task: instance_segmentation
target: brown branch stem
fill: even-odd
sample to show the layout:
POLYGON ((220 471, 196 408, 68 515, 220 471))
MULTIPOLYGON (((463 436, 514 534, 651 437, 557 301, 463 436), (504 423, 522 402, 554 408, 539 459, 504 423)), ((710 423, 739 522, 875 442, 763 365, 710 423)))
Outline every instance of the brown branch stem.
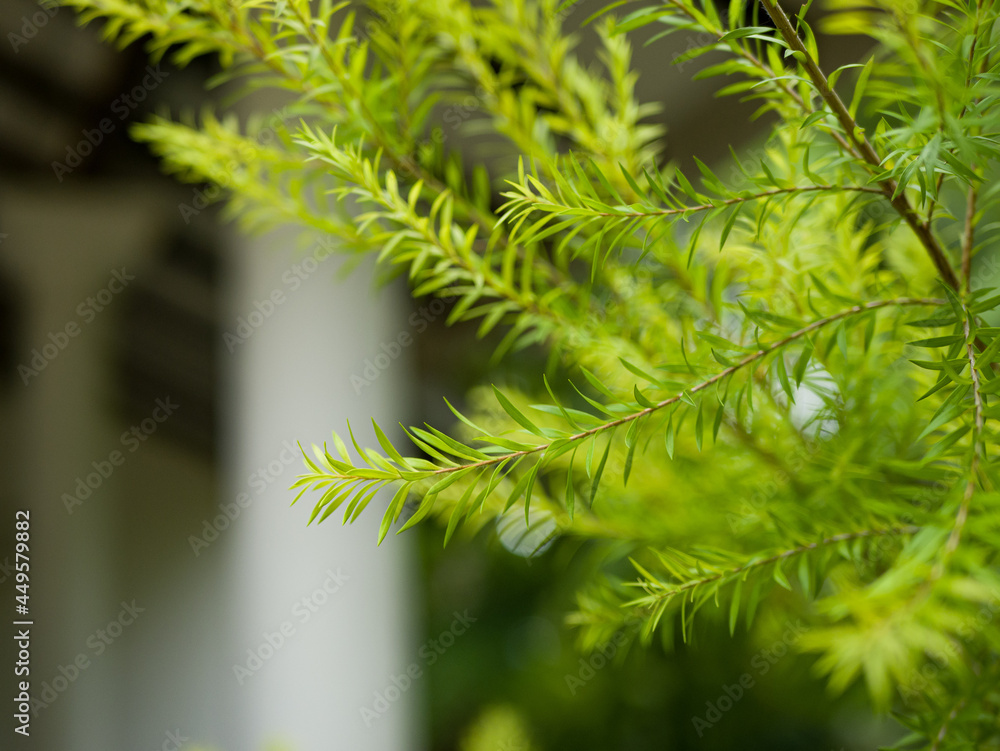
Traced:
MULTIPOLYGON (((799 37, 788 16, 776 0, 761 0, 785 42, 796 56, 824 101, 839 122, 847 138, 853 143, 857 153, 871 168, 882 169, 882 160, 863 132, 838 94, 829 84, 828 80, 799 37)), ((911 228, 925 248, 943 281, 956 291, 960 289, 960 284, 937 238, 913 208, 904 192, 897 192, 898 184, 892 180, 884 180, 879 183, 883 193, 891 204, 911 228)))
POLYGON ((844 541, 876 536, 904 534, 914 534, 922 528, 916 526, 907 526, 889 528, 881 530, 865 530, 838 534, 814 543, 799 546, 741 566, 698 579, 689 581, 677 587, 664 592, 656 593, 650 593, 657 599, 666 599, 691 589, 720 580, 727 577, 758 568, 829 545, 844 541))
MULTIPOLYGON (((679 394, 670 397, 643 409, 612 421, 557 440, 569 442, 576 442, 638 420, 682 400, 686 396, 703 391, 794 341, 825 326, 851 316, 893 306, 936 306, 945 304, 944 300, 933 298, 895 298, 860 304, 813 322, 775 342, 748 355, 741 360, 679 394)), ((420 472, 421 478, 478 469, 542 452, 553 446, 556 441, 491 457, 475 462, 439 468, 432 471, 420 472)), ((326 474, 331 479, 360 481, 366 479, 363 475, 353 475, 348 473, 326 474)), ((402 480, 407 479, 401 475, 397 479, 402 480)))

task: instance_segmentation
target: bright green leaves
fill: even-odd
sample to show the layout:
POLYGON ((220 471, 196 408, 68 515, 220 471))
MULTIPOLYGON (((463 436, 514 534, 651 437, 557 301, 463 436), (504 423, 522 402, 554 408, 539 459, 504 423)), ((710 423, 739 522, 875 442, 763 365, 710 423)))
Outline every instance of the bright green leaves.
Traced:
POLYGON ((848 542, 868 543, 883 536, 898 536, 912 533, 913 529, 886 528, 842 533, 782 551, 763 551, 749 558, 717 549, 701 548, 696 555, 673 549, 650 550, 646 561, 631 560, 639 578, 628 586, 642 591, 642 595, 628 599, 621 603, 625 613, 640 619, 642 638, 648 643, 664 618, 677 617, 680 621, 682 638, 687 641, 692 633, 695 616, 707 605, 725 610, 729 631, 734 633, 741 614, 745 616, 745 627, 750 629, 759 605, 775 584, 808 600, 816 596, 815 583, 837 564, 852 565, 848 542), (784 569, 793 565, 797 572, 796 586, 790 582, 784 569))
POLYGON ((543 432, 532 422, 525 417, 494 385, 493 390, 498 402, 507 414, 522 427, 538 436, 545 437, 543 432))
MULTIPOLYGON (((629 187, 630 197, 625 199, 593 160, 584 162, 572 154, 566 158, 566 168, 545 179, 537 171, 520 175, 517 181, 507 181, 512 189, 503 194, 508 200, 501 208, 501 221, 508 226, 511 240, 522 245, 551 242, 554 257, 570 261, 585 259, 589 264, 592 284, 598 277, 600 269, 612 262, 612 258, 632 252, 664 254, 660 246, 667 241, 672 224, 694 224, 688 239, 688 264, 704 229, 712 226, 722 250, 742 216, 748 225, 759 227, 774 209, 797 202, 807 206, 822 195, 880 193, 879 189, 846 185, 824 184, 806 166, 805 173, 813 182, 807 183, 769 171, 764 160, 759 161, 761 170, 752 174, 734 153, 734 167, 742 176, 739 187, 731 188, 703 162, 697 162, 705 192, 696 191, 689 179, 676 168, 664 173, 643 167, 641 173, 629 174, 623 165, 618 166, 629 187)), ((802 157, 808 160, 808 150, 802 150, 802 157)))
POLYGON ((589 502, 593 506, 609 454, 614 436, 613 431, 609 435, 599 461, 592 475, 591 472, 591 466, 594 450, 597 446, 598 442, 595 440, 591 442, 590 452, 588 453, 587 472, 591 479, 589 502))
POLYGON ((405 194, 395 171, 381 169, 381 154, 368 158, 361 147, 339 144, 335 134, 325 134, 304 124, 298 140, 311 157, 325 164, 343 184, 334 191, 342 201, 352 200, 365 209, 355 221, 368 231, 371 244, 380 247, 379 261, 406 269, 417 296, 456 297, 447 322, 482 319, 478 332, 483 337, 503 321, 511 325, 509 335, 499 345, 497 356, 512 349, 518 349, 564 331, 571 332, 578 326, 555 310, 562 295, 557 291, 540 299, 535 295, 536 276, 545 269, 521 258, 519 247, 507 242, 502 253, 481 255, 478 250, 481 225, 475 221, 460 223, 457 215, 469 209, 450 189, 434 192, 418 181, 405 194))
MULTIPOLYGON (((363 464, 353 463, 341 438, 333 436, 339 459, 335 459, 326 448, 315 448, 316 462, 306 456, 307 473, 293 487, 310 487, 322 493, 309 521, 322 521, 346 502, 345 522, 355 520, 380 488, 392 483, 398 488, 383 517, 378 539, 382 539, 400 516, 409 492, 423 497, 414 518, 425 519, 439 497, 449 509, 446 539, 474 512, 481 512, 498 492, 507 501, 493 513, 504 513, 517 503, 523 504, 526 522, 530 522, 533 493, 540 487, 546 500, 561 499, 561 508, 571 523, 578 512, 575 476, 580 449, 586 450, 584 466, 589 482, 588 506, 593 508, 619 432, 623 429, 621 479, 627 488, 636 460, 656 433, 663 431, 667 457, 674 459, 678 436, 689 414, 694 425, 690 434, 698 453, 706 449, 706 439, 716 442, 727 417, 739 423, 744 401, 752 409, 753 377, 757 364, 769 360, 772 388, 782 390, 791 403, 815 353, 814 337, 828 327, 834 332, 830 340, 838 340, 848 321, 872 315, 881 308, 928 304, 922 300, 903 299, 858 305, 809 324, 758 310, 743 309, 748 318, 776 333, 772 343, 736 344, 708 332, 700 332, 706 349, 734 352, 739 359, 713 375, 700 378, 688 355, 684 356, 690 384, 668 379, 624 359, 620 362, 625 371, 645 384, 632 384, 632 399, 621 398, 592 371, 581 369, 587 387, 599 398, 591 397, 574 385, 577 394, 595 409, 590 413, 563 405, 546 378, 543 382, 553 403, 523 407, 495 386, 491 392, 503 415, 500 428, 487 428, 448 405, 461 423, 472 431, 471 441, 461 441, 433 427, 403 429, 411 444, 431 459, 407 458, 374 422, 374 435, 384 454, 361 448, 350 430, 351 441, 363 464), (741 388, 730 389, 731 377, 744 370, 749 373, 741 388), (793 345, 799 349, 791 375, 784 363, 793 345)), ((944 425, 959 414, 962 392, 954 391, 924 433, 944 425)))
POLYGON ((953 294, 948 294, 951 310, 950 316, 943 312, 935 318, 913 321, 908 325, 923 328, 950 328, 952 333, 913 340, 908 344, 922 353, 937 354, 937 359, 912 358, 911 362, 918 367, 938 375, 934 384, 923 396, 923 400, 935 394, 940 403, 920 434, 919 439, 935 436, 936 440, 928 452, 927 460, 939 460, 945 456, 967 455, 984 425, 989 410, 991 395, 996 392, 997 375, 994 369, 1000 347, 997 329, 979 324, 977 312, 991 311, 997 303, 990 289, 979 289, 964 301, 953 294), (974 434, 969 434, 972 426, 978 426, 974 434))
MULTIPOLYGON (((731 633, 765 607, 795 609, 813 599, 816 625, 804 639, 837 689, 864 675, 878 700, 909 679, 906 669, 996 592, 996 460, 1000 343, 995 286, 998 140, 997 10, 990 5, 941 0, 916 12, 901 2, 834 1, 834 24, 871 34, 882 44, 871 58, 822 75, 807 1, 791 19, 769 0, 776 29, 744 22, 749 2, 731 2, 726 13, 707 0, 637 8, 616 4, 596 28, 599 66, 581 63, 554 3, 376 2, 364 34, 346 3, 260 0, 222 4, 67 0, 123 43, 144 36, 155 55, 174 50, 180 62, 215 53, 228 68, 218 80, 243 79, 247 89, 279 88, 290 103, 271 119, 202 116, 197 126, 156 119, 133 129, 182 180, 214 182, 230 191, 230 208, 253 230, 294 222, 320 232, 326 250, 376 257, 381 269, 408 277, 415 295, 448 300, 447 324, 473 322, 479 337, 498 336, 497 358, 532 346, 549 351, 549 371, 531 397, 506 389, 484 389, 454 432, 420 424, 395 435, 374 424, 365 449, 350 431, 307 455, 296 498, 311 492, 310 524, 339 513, 350 524, 374 501, 383 507, 378 539, 436 517, 447 543, 464 529, 496 521, 501 536, 539 530, 589 539, 608 565, 631 555, 638 577, 622 587, 605 573, 576 618, 591 646, 623 626, 690 636, 696 614, 714 608, 731 633), (673 62, 706 61, 697 78, 726 77, 722 90, 779 119, 772 138, 762 145, 736 144, 730 160, 682 171, 659 159, 659 128, 637 96, 627 32, 647 26, 697 40, 673 62), (498 157, 476 151, 474 167, 460 156, 465 134, 497 135, 508 150, 498 157)), ((962 648, 996 651, 1000 636, 979 629, 962 648)), ((951 708, 914 726, 923 738, 938 736, 951 708)))

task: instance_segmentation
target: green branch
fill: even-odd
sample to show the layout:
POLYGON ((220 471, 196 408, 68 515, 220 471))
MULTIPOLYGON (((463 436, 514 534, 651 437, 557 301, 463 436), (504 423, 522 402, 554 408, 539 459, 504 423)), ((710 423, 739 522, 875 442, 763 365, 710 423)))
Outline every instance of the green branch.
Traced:
POLYGON ((973 314, 966 309, 963 317, 964 347, 969 364, 974 410, 972 434, 972 453, 969 469, 969 476, 954 524, 945 547, 943 561, 951 557, 959 545, 966 523, 976 487, 977 478, 983 450, 983 437, 985 426, 984 403, 975 347, 975 338, 972 334, 970 320, 973 314))
MULTIPOLYGON (((640 420, 707 389, 802 337, 845 318, 892 306, 935 306, 943 304, 944 300, 923 298, 896 298, 857 305, 830 316, 817 320, 762 348, 707 379, 680 393, 608 422, 537 445, 527 445, 490 435, 457 412, 457 416, 482 434, 476 439, 490 443, 494 449, 508 447, 508 452, 491 454, 466 446, 433 429, 431 434, 416 428, 407 434, 414 443, 447 466, 436 465, 423 459, 404 458, 375 425, 379 441, 389 458, 362 449, 355 441, 356 451, 369 466, 361 467, 352 463, 340 439, 335 436, 343 461, 336 460, 327 452, 317 452, 317 458, 327 469, 322 469, 304 453, 304 460, 313 473, 302 476, 292 487, 302 487, 299 497, 311 486, 317 489, 330 487, 317 504, 313 517, 339 492, 346 492, 355 484, 399 481, 404 484, 387 511, 387 518, 398 516, 405 498, 405 490, 418 481, 435 480, 425 496, 431 496, 472 472, 477 478, 490 467, 494 469, 491 479, 477 500, 484 500, 505 475, 527 457, 541 453, 543 458, 564 453, 574 445, 627 424, 635 424, 640 420), (471 461, 455 463, 445 457, 443 451, 471 461)), ((500 392, 496 391, 497 398, 506 412, 527 431, 541 437, 547 435, 516 409, 500 392)), ((530 500, 531 486, 542 462, 538 462, 516 487, 509 504, 517 497, 520 488, 530 500)), ((467 492, 471 493, 475 486, 473 481, 467 492)), ((603 468, 603 461, 594 484, 603 468)))
MULTIPOLYGON (((883 161, 869 141, 847 107, 833 88, 813 57, 808 51, 784 11, 776 0, 760 0, 770 15, 782 37, 802 66, 825 102, 837 119, 846 135, 854 144, 858 152, 871 169, 881 170, 883 161)), ((913 208, 905 194, 899 190, 895 180, 884 180, 880 182, 884 195, 915 233, 927 252, 943 280, 954 290, 960 290, 960 284, 937 238, 913 208)))
MULTIPOLYGON (((773 554, 763 558, 757 558, 734 568, 718 571, 711 575, 687 581, 680 585, 664 591, 654 591, 649 593, 649 597, 631 601, 625 605, 650 605, 655 601, 669 600, 676 596, 705 585, 759 569, 814 550, 841 542, 870 537, 904 535, 911 535, 919 531, 921 527, 913 525, 875 530, 870 529, 833 535, 817 542, 802 545, 773 554)), ((636 586, 659 588, 666 586, 657 580, 649 578, 644 581, 638 582, 636 586)), ((704 568, 704 562, 699 562, 700 568, 704 568)))
POLYGON ((750 195, 720 200, 716 202, 672 208, 645 208, 637 209, 631 206, 612 211, 602 211, 582 206, 572 206, 542 199, 522 186, 523 192, 503 194, 521 203, 553 210, 552 213, 571 213, 578 216, 626 218, 686 216, 691 214, 770 198, 775 196, 815 192, 859 192, 883 194, 882 189, 863 186, 813 185, 774 189, 750 195))

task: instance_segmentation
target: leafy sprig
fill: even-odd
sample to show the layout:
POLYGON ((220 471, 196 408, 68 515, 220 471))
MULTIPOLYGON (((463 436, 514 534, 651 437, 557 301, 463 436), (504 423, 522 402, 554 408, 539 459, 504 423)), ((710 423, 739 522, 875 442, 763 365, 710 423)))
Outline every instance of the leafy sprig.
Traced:
POLYGON ((811 621, 802 643, 838 690, 863 675, 875 704, 888 708, 895 690, 909 711, 910 741, 935 749, 970 747, 995 732, 983 718, 999 703, 983 686, 997 673, 1000 628, 976 618, 1000 593, 995 553, 1000 541, 996 459, 999 337, 990 269, 998 227, 997 10, 985 1, 833 1, 828 30, 868 33, 878 44, 872 56, 827 72, 822 65, 809 2, 792 15, 774 0, 760 2, 774 26, 747 21, 749 3, 736 1, 723 13, 712 0, 614 4, 591 18, 602 65, 584 65, 568 32, 573 3, 435 0, 373 1, 364 27, 350 4, 301 0, 66 0, 123 45, 142 38, 155 56, 169 55, 182 64, 204 53, 219 56, 224 80, 277 89, 290 99, 266 144, 254 124, 208 114, 178 123, 159 118, 133 129, 180 178, 224 186, 232 213, 257 230, 291 220, 325 235, 354 258, 367 253, 410 280, 414 293, 452 300, 449 322, 475 321, 481 337, 503 329, 496 356, 534 345, 550 351, 550 367, 533 396, 495 388, 456 415, 459 429, 405 428, 406 452, 373 423, 378 451, 333 436, 333 449, 316 447, 295 487, 317 494, 309 521, 322 521, 343 508, 346 523, 391 488, 378 538, 438 516, 446 542, 464 525, 523 515, 554 521, 554 535, 586 537, 607 560, 606 571, 581 594, 573 621, 588 648, 624 629, 691 637, 695 614, 717 609, 732 631, 742 613, 750 626, 758 607, 793 610, 811 621), (727 77, 720 93, 754 102, 776 130, 763 149, 690 174, 660 161, 662 129, 649 119, 661 105, 639 102, 627 33, 647 26, 706 39, 675 58, 680 64, 712 56, 698 77, 727 77), (911 688, 930 654, 952 655, 929 689, 911 688), (498 135, 470 164, 460 145, 486 133, 498 135), (635 564, 621 573, 622 550, 635 564))

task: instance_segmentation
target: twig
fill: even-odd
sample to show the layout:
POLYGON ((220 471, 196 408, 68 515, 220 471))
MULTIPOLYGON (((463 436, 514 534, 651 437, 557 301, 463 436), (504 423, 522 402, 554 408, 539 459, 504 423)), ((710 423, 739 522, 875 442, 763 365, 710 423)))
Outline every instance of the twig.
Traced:
POLYGON ((964 706, 966 702, 965 697, 955 705, 943 723, 939 731, 932 744, 930 751, 938 751, 942 742, 945 738, 950 725, 964 706))
POLYGON ((971 278, 971 265, 974 242, 974 220, 976 208, 976 189, 974 185, 970 185, 967 194, 967 203, 962 246, 962 272, 964 291, 966 295, 970 292, 971 278))
MULTIPOLYGON (((798 59, 821 96, 840 123, 848 139, 852 141, 862 159, 871 167, 881 169, 882 160, 835 90, 830 87, 828 80, 797 34, 788 17, 776 0, 761 0, 783 38, 798 59)), ((891 179, 880 182, 883 193, 921 241, 943 280, 956 291, 960 289, 960 284, 940 244, 928 226, 924 223, 911 205, 904 192, 897 192, 897 183, 891 179)))
MULTIPOLYGON (((700 392, 708 388, 792 342, 827 325, 851 316, 891 306, 942 305, 944 300, 933 298, 896 298, 861 304, 816 321, 753 353, 709 378, 675 396, 670 397, 641 410, 559 440, 567 442, 579 441, 635 421, 682 400, 684 396, 700 392)), ((420 474, 425 477, 478 469, 517 459, 546 450, 552 446, 551 442, 529 448, 489 457, 477 462, 440 468, 420 474)), ((363 476, 339 473, 322 475, 328 478, 342 480, 363 480, 363 476)))
POLYGON ((844 541, 868 537, 903 534, 914 534, 921 530, 920 526, 891 527, 883 530, 864 530, 838 534, 814 543, 799 546, 762 559, 756 560, 741 566, 699 579, 688 581, 679 586, 664 592, 650 594, 657 599, 665 599, 702 585, 714 582, 727 577, 758 568, 829 545, 844 541))

